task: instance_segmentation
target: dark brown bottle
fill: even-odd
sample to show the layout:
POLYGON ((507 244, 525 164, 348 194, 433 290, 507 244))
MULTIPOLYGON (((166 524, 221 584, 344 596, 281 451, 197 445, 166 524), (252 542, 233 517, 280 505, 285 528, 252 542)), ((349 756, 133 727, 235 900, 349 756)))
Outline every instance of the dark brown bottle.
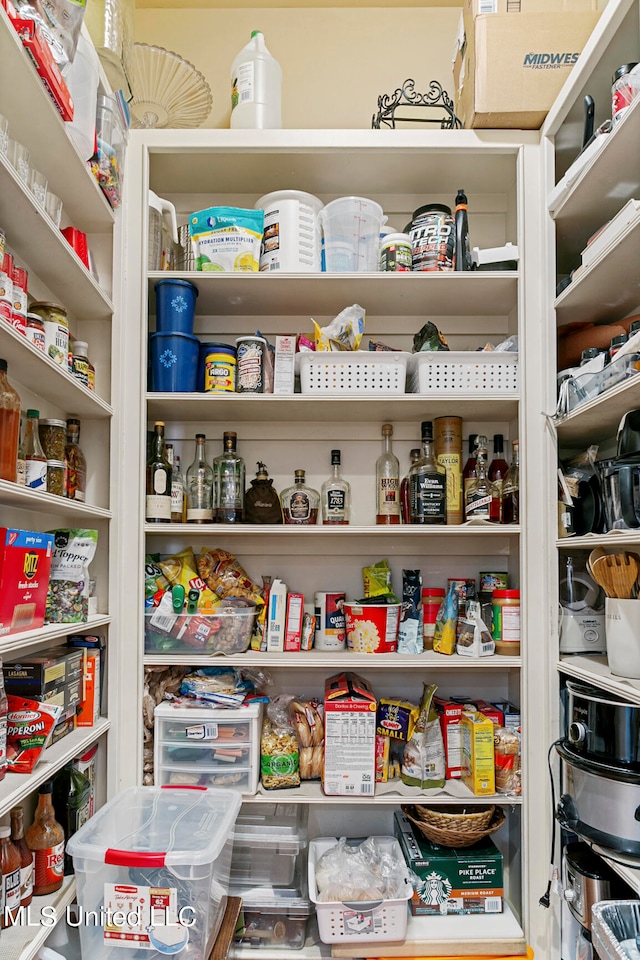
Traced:
POLYGON ((2 905, 2 916, 0 920, 0 926, 4 929, 15 919, 20 906, 20 882, 21 860, 20 853, 10 839, 11 828, 3 825, 0 829, 0 853, 2 894, 0 898, 2 905))
POLYGON ((56 819, 52 802, 52 782, 48 781, 39 788, 38 802, 33 821, 26 834, 27 847, 34 853, 34 875, 33 896, 39 896, 53 893, 61 887, 64 877, 64 830, 56 819))
MULTIPOLYGON (((402 522, 406 524, 410 522, 410 501, 409 478, 409 473, 402 478, 400 492, 401 510, 402 522)), ((414 465, 420 458, 422 452, 419 448, 415 448, 410 451, 410 467, 414 465)))
POLYGON ((24 835, 24 816, 22 807, 18 806, 12 808, 10 812, 11 820, 11 840, 18 850, 21 859, 20 876, 20 906, 26 907, 31 903, 33 894, 33 865, 34 857, 27 845, 24 835))
POLYGON ((512 441, 513 452, 511 465, 509 467, 503 483, 503 507, 502 522, 506 524, 516 524, 520 522, 519 507, 519 441, 512 441))
POLYGON ((476 447, 475 443, 477 436, 476 434, 470 434, 468 439, 469 445, 469 453, 468 458, 464 466, 462 475, 463 481, 463 502, 466 503, 469 480, 476 478, 476 447))

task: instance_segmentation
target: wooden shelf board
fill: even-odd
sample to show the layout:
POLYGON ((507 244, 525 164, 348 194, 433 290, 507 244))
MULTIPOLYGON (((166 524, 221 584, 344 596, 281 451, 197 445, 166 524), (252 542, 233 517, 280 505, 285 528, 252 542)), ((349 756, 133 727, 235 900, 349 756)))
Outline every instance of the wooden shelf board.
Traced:
POLYGON ((557 664, 558 671, 562 674, 598 687, 625 699, 640 704, 640 680, 628 679, 615 676, 611 673, 606 656, 569 655, 561 658, 557 664))
POLYGON ((73 902, 76 892, 75 876, 67 876, 60 889, 53 894, 47 896, 34 898, 27 914, 31 925, 26 923, 5 929, 2 934, 2 960, 33 960, 57 924, 65 922, 67 906, 73 902), (45 923, 41 924, 41 919, 46 919, 45 923))
POLYGON ((44 493, 4 480, 0 480, 0 505, 37 510, 44 513, 54 513, 62 518, 72 518, 82 517, 100 519, 111 519, 111 510, 48 493, 44 493))
POLYGON ((84 633, 90 633, 99 628, 111 624, 111 616, 98 614, 89 617, 86 623, 65 623, 47 624, 42 627, 13 634, 0 638, 0 657, 9 659, 25 647, 46 646, 71 634, 84 633))

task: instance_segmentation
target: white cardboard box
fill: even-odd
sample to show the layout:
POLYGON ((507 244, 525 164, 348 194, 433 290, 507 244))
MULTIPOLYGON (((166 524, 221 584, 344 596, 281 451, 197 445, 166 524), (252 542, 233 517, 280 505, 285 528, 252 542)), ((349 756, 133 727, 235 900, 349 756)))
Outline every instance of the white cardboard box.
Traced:
POLYGON ((280 335, 275 337, 274 389, 274 394, 294 394, 295 370, 296 335, 280 335))
POLYGON ((267 623, 267 652, 284 652, 286 617, 287 585, 282 581, 276 578, 271 585, 268 602, 267 623))

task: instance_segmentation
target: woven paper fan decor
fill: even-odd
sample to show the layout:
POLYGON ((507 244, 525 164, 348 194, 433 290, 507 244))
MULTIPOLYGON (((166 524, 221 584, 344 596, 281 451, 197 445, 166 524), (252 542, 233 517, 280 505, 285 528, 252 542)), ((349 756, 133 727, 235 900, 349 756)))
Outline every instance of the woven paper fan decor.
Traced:
POLYGON ((177 54, 158 46, 135 43, 132 48, 128 64, 133 99, 130 103, 132 126, 139 128, 187 128, 200 126, 208 116, 212 105, 212 96, 210 88, 203 75, 189 62, 177 54))

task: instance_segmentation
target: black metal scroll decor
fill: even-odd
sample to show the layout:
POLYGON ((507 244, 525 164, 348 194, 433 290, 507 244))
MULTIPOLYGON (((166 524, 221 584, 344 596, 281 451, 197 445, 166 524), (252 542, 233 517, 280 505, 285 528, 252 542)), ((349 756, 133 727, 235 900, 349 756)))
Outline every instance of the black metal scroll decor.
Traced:
POLYGON ((391 94, 383 94, 378 97, 378 112, 372 116, 372 129, 384 127, 395 129, 398 122, 435 124, 442 129, 457 129, 462 127, 462 123, 455 115, 453 101, 438 81, 432 80, 426 93, 420 93, 415 90, 415 80, 409 78, 391 94), (406 112, 410 115, 398 116, 398 111, 406 112), (411 115, 417 107, 418 115, 411 115))

